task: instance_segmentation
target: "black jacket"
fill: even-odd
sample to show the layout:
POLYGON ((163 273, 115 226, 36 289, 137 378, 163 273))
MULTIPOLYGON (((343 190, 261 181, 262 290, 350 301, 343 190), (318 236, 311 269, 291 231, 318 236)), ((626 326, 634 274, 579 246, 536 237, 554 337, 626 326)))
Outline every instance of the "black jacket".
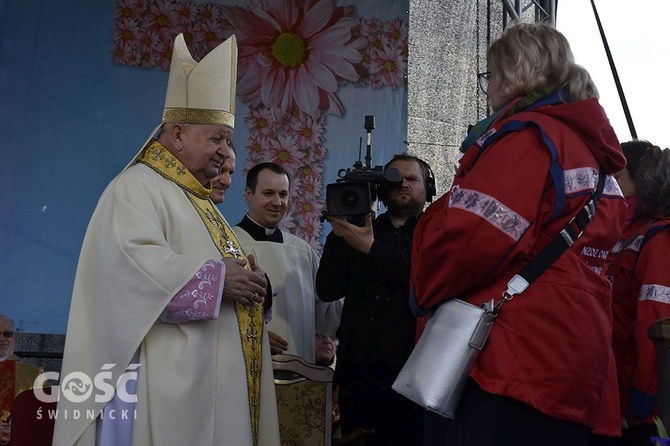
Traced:
POLYGON ((337 334, 339 340, 338 353, 338 365, 341 361, 360 364, 404 364, 414 345, 416 321, 409 307, 409 285, 413 232, 418 218, 412 217, 401 228, 394 228, 385 212, 373 222, 374 241, 368 256, 350 247, 342 238, 331 233, 327 237, 316 280, 317 295, 324 301, 330 302, 345 297, 345 301, 340 325, 337 334))

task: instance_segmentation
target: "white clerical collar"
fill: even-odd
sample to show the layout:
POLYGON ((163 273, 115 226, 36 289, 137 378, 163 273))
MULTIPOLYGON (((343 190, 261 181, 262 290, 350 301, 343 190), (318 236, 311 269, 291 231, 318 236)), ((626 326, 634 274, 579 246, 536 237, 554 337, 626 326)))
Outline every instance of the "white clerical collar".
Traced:
POLYGON ((268 228, 260 224, 254 220, 250 217, 249 213, 247 213, 246 216, 255 224, 261 228, 264 229, 266 237, 271 235, 275 232, 276 228, 268 228))

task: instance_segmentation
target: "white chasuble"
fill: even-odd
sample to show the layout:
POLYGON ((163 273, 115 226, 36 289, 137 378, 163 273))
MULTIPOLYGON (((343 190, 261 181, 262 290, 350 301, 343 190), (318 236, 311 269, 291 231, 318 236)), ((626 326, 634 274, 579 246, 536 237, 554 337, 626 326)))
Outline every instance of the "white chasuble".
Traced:
POLYGON ((91 395, 75 395, 76 382, 67 376, 87 376, 91 383, 101 371, 110 372, 109 382, 116 384, 139 348, 139 365, 137 379, 137 399, 134 405, 132 444, 138 446, 228 445, 253 446, 280 445, 273 378, 267 334, 263 327, 261 305, 237 308, 232 302, 223 299, 217 318, 176 324, 156 322, 174 297, 209 262, 231 254, 225 248, 239 246, 231 229, 208 198, 209 192, 160 144, 153 140, 146 148, 139 163, 128 168, 116 177, 104 191, 89 224, 81 252, 72 296, 61 377, 61 391, 53 445, 95 445, 96 419, 112 396, 103 394, 94 384, 91 395), (76 409, 81 415, 77 420, 71 416, 76 409))

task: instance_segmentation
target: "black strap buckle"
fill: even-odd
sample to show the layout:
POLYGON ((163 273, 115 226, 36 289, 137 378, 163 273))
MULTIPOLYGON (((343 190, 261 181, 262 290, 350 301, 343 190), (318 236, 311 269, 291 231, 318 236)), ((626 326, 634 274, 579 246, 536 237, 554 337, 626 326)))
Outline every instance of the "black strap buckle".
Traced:
POLYGON ((571 219, 566 226, 560 233, 561 236, 568 246, 572 246, 575 240, 582 235, 586 226, 593 218, 595 214, 595 210, 596 204, 592 198, 584 207, 584 208, 571 219))

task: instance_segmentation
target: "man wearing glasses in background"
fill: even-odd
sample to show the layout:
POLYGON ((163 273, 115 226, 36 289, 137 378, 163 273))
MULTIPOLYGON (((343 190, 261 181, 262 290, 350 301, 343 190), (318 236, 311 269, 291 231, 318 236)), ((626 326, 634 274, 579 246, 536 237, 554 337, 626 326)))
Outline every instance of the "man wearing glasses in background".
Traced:
POLYGON ((16 340, 16 335, 13 321, 6 315, 0 313, 0 445, 5 445, 9 443, 11 426, 10 417, 14 399, 21 392, 32 388, 36 377, 43 372, 40 367, 21 361, 18 356, 14 355, 14 348, 16 340))

